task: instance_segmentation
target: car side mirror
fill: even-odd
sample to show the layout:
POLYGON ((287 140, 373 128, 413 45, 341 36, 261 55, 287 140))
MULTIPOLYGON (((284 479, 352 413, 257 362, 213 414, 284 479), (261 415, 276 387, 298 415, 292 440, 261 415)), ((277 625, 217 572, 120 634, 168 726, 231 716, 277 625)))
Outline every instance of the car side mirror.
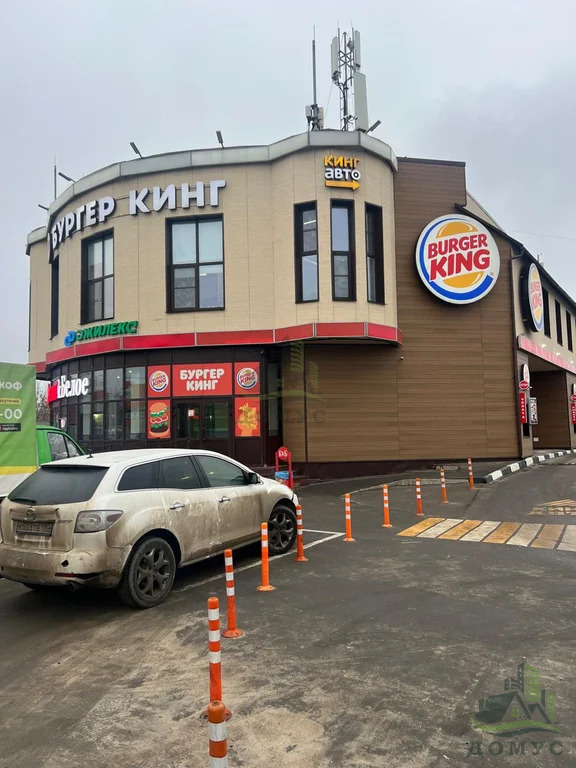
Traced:
POLYGON ((250 484, 259 484, 260 482, 260 476, 255 472, 251 472, 247 473, 247 483, 250 484))

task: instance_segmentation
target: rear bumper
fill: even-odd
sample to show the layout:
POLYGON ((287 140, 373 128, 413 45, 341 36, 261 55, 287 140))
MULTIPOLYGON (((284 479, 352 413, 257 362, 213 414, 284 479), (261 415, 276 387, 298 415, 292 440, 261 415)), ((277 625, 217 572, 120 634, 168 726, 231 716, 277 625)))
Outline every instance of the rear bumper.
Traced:
POLYGON ((123 566, 131 548, 122 549, 109 547, 101 552, 94 552, 85 550, 65 552, 41 551, 29 551, 24 549, 11 547, 5 544, 0 544, 0 576, 13 581, 40 584, 64 586, 71 583, 102 587, 113 587, 117 585, 121 577, 123 566))

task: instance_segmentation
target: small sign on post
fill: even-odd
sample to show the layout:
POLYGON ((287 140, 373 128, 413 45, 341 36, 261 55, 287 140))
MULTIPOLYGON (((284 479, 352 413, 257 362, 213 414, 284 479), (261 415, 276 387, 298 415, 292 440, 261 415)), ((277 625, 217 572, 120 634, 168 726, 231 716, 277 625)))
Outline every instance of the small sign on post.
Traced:
POLYGON ((527 415, 527 411, 526 394, 522 391, 519 396, 520 421, 522 424, 526 424, 528 421, 527 415))
POLYGON ((293 489, 293 482, 292 459, 291 453, 287 447, 283 446, 276 451, 275 458, 275 479, 279 482, 284 484, 293 489), (287 469, 281 469, 280 465, 282 461, 287 467, 287 469))

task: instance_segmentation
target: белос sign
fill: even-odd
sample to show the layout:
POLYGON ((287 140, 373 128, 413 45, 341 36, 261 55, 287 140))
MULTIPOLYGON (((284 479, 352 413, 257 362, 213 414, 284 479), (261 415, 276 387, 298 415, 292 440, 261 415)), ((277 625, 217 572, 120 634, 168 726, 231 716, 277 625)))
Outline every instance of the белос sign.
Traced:
POLYGON ((100 325, 82 329, 69 331, 64 340, 65 346, 71 346, 78 341, 84 341, 90 339, 95 339, 112 336, 137 333, 138 329, 138 321, 124 322, 100 325))
POLYGON ((36 403, 35 372, 34 368, 24 365, 0 363, 0 475, 7 475, 33 472, 37 466, 36 429, 36 403))
MULTIPOLYGON (((206 194, 205 187, 208 186, 209 205, 216 208, 219 204, 219 190, 226 186, 226 180, 213 180, 206 185, 202 181, 192 185, 186 183, 180 184, 180 204, 177 206, 177 187, 173 184, 169 185, 163 190, 158 186, 153 187, 151 191, 147 188, 129 191, 129 215, 159 211, 166 207, 171 211, 179 207, 187 210, 193 201, 197 207, 201 208, 205 206, 206 194)), ((63 241, 76 232, 106 221, 116 210, 117 200, 109 196, 105 196, 80 206, 73 212, 69 212, 55 223, 50 230, 49 240, 53 253, 63 241)))

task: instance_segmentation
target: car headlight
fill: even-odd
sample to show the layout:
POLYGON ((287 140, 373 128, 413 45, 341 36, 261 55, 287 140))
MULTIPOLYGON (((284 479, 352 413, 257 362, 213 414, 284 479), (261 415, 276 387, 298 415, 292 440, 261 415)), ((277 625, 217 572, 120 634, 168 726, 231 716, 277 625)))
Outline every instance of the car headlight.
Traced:
POLYGON ((123 513, 121 510, 87 510, 79 513, 76 519, 75 529, 75 533, 96 532, 105 530, 119 520, 123 513))

